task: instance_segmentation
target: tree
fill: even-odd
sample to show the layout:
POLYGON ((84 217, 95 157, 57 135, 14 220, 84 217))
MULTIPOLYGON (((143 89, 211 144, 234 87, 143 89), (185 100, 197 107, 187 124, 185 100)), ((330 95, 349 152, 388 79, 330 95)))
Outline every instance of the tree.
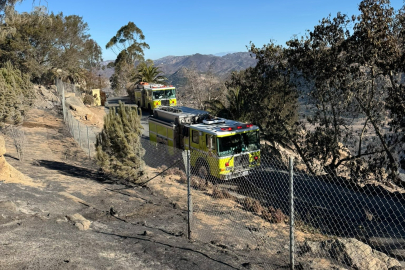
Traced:
POLYGON ((350 116, 352 112, 347 109, 353 104, 349 94, 343 91, 348 83, 350 70, 345 58, 346 54, 342 52, 342 45, 350 34, 345 30, 350 22, 346 15, 338 14, 336 18, 326 17, 306 37, 299 40, 297 38, 288 42, 289 48, 288 52, 290 64, 298 70, 304 79, 301 89, 304 99, 311 104, 310 109, 305 115, 307 123, 315 128, 305 131, 305 140, 301 145, 301 158, 312 161, 306 165, 312 170, 314 164, 321 163, 321 167, 333 171, 344 162, 341 157, 346 148, 340 143, 353 141, 352 122, 350 116))
POLYGON ((64 78, 75 82, 79 81, 83 81, 84 70, 96 67, 101 60, 101 49, 94 40, 93 41, 87 33, 88 29, 87 23, 83 22, 82 18, 74 15, 70 16, 65 16, 61 13, 56 15, 52 13, 48 15, 41 7, 30 13, 24 13, 20 14, 11 9, 6 11, 6 18, 4 24, 15 29, 15 33, 7 35, 4 39, 0 40, 0 64, 9 61, 13 62, 22 72, 27 73, 31 76, 33 81, 39 82, 45 80, 53 81, 57 69, 62 69, 64 78))
POLYGON ((251 53, 255 56, 258 61, 256 66, 240 72, 234 72, 231 77, 230 81, 226 82, 227 92, 227 102, 212 101, 207 103, 208 109, 220 116, 246 122, 252 122, 260 127, 262 136, 265 140, 269 142, 273 149, 276 150, 276 144, 291 148, 294 143, 298 147, 298 143, 292 138, 296 136, 297 126, 297 111, 298 105, 297 101, 298 97, 297 90, 292 80, 292 72, 288 64, 285 53, 285 49, 280 46, 271 43, 258 49, 253 43, 249 48, 251 53))
POLYGON ((0 0, 0 10, 4 10, 4 9, 7 5, 11 5, 11 6, 18 2, 20 2, 23 0, 0 0))
MULTIPOLYGON (((141 116, 133 109, 120 102, 119 106, 111 108, 108 114, 104 118, 104 123, 103 130, 98 134, 96 144, 97 155, 96 156, 98 163, 103 171, 115 177, 135 182, 139 180, 144 174, 144 162, 142 158, 144 154, 144 150, 141 144, 141 132, 142 126, 140 122, 141 116)), ((139 109, 139 114, 142 112, 139 109)))
POLYGON ((303 156, 315 162, 319 162, 326 171, 335 172, 341 166, 350 169, 355 175, 366 175, 383 182, 390 181, 399 184, 398 171, 398 152, 401 148, 401 133, 385 132, 387 125, 395 125, 393 121, 386 121, 391 117, 396 118, 394 111, 401 111, 401 108, 395 109, 394 100, 398 101, 398 95, 402 86, 398 79, 404 71, 404 65, 400 65, 404 58, 403 49, 404 43, 400 41, 401 25, 400 12, 397 16, 387 0, 364 0, 359 4, 360 15, 349 17, 340 13, 334 18, 330 17, 323 19, 305 38, 289 40, 289 61, 304 77, 308 85, 313 86, 305 91, 314 108, 307 117, 308 123, 315 128, 306 132, 303 156), (355 123, 361 125, 360 129, 353 128, 355 123), (349 25, 354 25, 352 34, 349 25))
MULTIPOLYGON (((390 141, 397 142, 397 144, 402 146, 405 141, 405 84, 401 82, 401 75, 400 71, 404 69, 405 63, 405 19, 405 6, 403 6, 395 16, 393 30, 396 37, 395 44, 390 63, 390 69, 387 73, 391 84, 391 88, 388 88, 388 92, 386 108, 389 112, 391 121, 389 123, 392 132, 390 141)), ((397 147, 397 153, 401 168, 405 170, 405 151, 404 147, 397 147)))
POLYGON ((10 62, 7 62, 3 68, 0 68, 0 126, 3 126, 5 122, 17 124, 22 123, 27 108, 31 105, 33 100, 35 96, 33 89, 28 76, 22 73, 18 69, 14 68, 10 62))
POLYGON ((0 19, 1 21, 4 17, 4 14, 7 8, 14 8, 14 5, 19 2, 21 2, 24 0, 0 0, 0 19))
POLYGON ((375 142, 372 146, 375 153, 368 161, 368 170, 378 179, 382 181, 386 181, 385 174, 388 173, 388 180, 398 184, 402 182, 398 176, 398 166, 399 162, 397 158, 394 150, 398 141, 394 139, 395 135, 389 134, 384 132, 385 120, 390 114, 385 110, 389 89, 393 87, 387 76, 392 80, 395 75, 399 75, 397 72, 403 73, 404 68, 393 70, 391 62, 396 62, 397 53, 395 48, 398 44, 396 42, 397 37, 393 31, 394 17, 394 10, 389 4, 389 0, 365 0, 360 3, 359 8, 361 13, 358 17, 354 28, 354 32, 348 43, 351 58, 349 63, 354 67, 356 63, 358 68, 351 71, 356 77, 356 81, 349 90, 354 97, 358 110, 366 116, 366 120, 375 134, 375 142))
POLYGON ((110 49, 118 56, 114 62, 114 66, 115 70, 113 75, 111 78, 111 87, 117 91, 125 90, 127 83, 136 75, 135 62, 144 60, 144 49, 149 49, 149 45, 144 41, 145 37, 141 29, 136 26, 133 22, 130 22, 126 25, 121 27, 106 45, 106 49, 110 49))
POLYGON ((226 98, 226 102, 219 100, 206 101, 207 108, 206 109, 219 117, 222 117, 227 119, 231 119, 239 121, 245 121, 245 118, 247 111, 245 108, 246 101, 244 96, 241 92, 241 87, 239 86, 233 87, 235 88, 229 87, 227 90, 226 98))
POLYGON ((153 63, 143 62, 137 66, 138 73, 134 78, 138 84, 139 82, 158 83, 164 83, 168 79, 162 75, 159 75, 163 73, 160 69, 160 67, 155 67, 153 63))
POLYGON ((217 100, 221 100, 223 91, 223 84, 219 78, 215 76, 213 70, 212 66, 211 64, 207 73, 199 73, 196 66, 194 62, 191 67, 184 69, 184 75, 187 81, 186 86, 187 91, 185 99, 191 100, 194 106, 200 109, 205 110, 208 102, 217 100))
MULTIPOLYGON (((298 122, 298 93, 295 80, 294 82, 295 71, 288 62, 288 58, 286 50, 282 46, 274 44, 273 41, 259 49, 253 43, 248 50, 254 55, 258 61, 255 67, 249 73, 248 79, 249 83, 245 88, 247 93, 249 93, 249 106, 250 120, 261 128, 262 136, 273 148, 277 153, 276 144, 280 145, 286 148, 295 148, 298 152, 302 151, 297 141, 298 132, 301 127, 298 122)), ((307 163, 307 159, 303 160, 307 163)))

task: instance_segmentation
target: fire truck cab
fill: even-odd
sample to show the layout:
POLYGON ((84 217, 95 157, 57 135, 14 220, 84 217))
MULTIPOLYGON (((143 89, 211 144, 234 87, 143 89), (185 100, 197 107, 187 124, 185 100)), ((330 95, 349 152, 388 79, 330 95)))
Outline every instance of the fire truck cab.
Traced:
POLYGON ((131 100, 141 108, 147 109, 151 112, 156 108, 163 106, 177 106, 176 92, 176 88, 170 85, 170 86, 159 84, 139 83, 141 84, 131 84, 127 87, 131 100))

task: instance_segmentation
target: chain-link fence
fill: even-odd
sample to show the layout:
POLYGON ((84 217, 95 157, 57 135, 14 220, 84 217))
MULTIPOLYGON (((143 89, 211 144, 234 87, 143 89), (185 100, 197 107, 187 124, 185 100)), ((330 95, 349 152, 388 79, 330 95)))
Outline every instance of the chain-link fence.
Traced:
MULTIPOLYGON (((191 239, 217 246, 225 252, 232 252, 246 258, 247 263, 242 265, 252 269, 274 269, 287 267, 301 269, 402 269, 405 259, 405 191, 399 188, 368 179, 367 181, 348 172, 310 174, 296 156, 294 160, 290 155, 276 155, 264 148, 260 151, 241 152, 221 157, 214 152, 195 148, 189 152, 152 142, 143 138, 142 145, 145 150, 144 158, 147 173, 143 183, 172 201, 174 208, 181 208, 188 214, 184 224, 184 234, 189 235, 191 239)), ((65 123, 80 146, 92 156, 97 132, 78 121, 67 108, 63 97, 62 107, 65 123)), ((58 82, 59 93, 63 96, 63 84, 58 82)))
POLYGON ((404 194, 399 188, 395 189, 371 180, 367 182, 344 173, 311 175, 301 163, 287 156, 277 157, 264 149, 260 152, 240 153, 221 158, 201 150, 193 149, 187 158, 186 152, 143 140, 143 146, 146 151, 144 160, 152 173, 146 181, 151 188, 159 190, 182 208, 191 212, 189 227, 192 239, 208 243, 248 256, 251 263, 262 269, 272 269, 283 266, 288 266, 293 261, 297 269, 402 269, 401 265, 405 258, 405 217, 404 194), (224 180, 224 175, 231 172, 239 177, 224 180), (191 168, 189 178, 185 169, 188 163, 191 168), (191 190, 189 194, 186 190, 189 182, 191 190), (187 200, 191 194, 189 205, 187 200))
POLYGON ((95 147, 96 137, 100 130, 99 128, 91 126, 86 125, 76 118, 73 114, 69 107, 69 104, 66 97, 68 93, 74 93, 75 97, 81 98, 81 94, 79 90, 72 84, 64 83, 60 80, 57 80, 57 90, 61 98, 62 108, 62 112, 65 124, 73 138, 77 141, 78 145, 88 154, 89 158, 95 155, 95 147))
MULTIPOLYGON (((74 84, 69 83, 65 83, 60 80, 59 81, 60 84, 56 84, 62 86, 63 86, 63 88, 66 96, 66 93, 73 93, 76 97, 83 98, 83 93, 84 92, 80 91, 80 88, 74 84)), ((61 93, 60 91, 59 93, 61 93)))

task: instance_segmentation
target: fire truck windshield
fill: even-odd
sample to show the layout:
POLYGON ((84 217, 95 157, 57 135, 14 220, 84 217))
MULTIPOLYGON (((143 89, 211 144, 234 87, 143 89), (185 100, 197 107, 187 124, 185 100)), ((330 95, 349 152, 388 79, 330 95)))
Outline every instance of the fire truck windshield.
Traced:
POLYGON ((175 89, 168 89, 166 90, 158 90, 152 91, 153 95, 153 100, 167 99, 174 98, 176 93, 175 89))
POLYGON ((219 137, 217 145, 218 145, 218 156, 224 156, 237 154, 243 152, 259 150, 260 144, 259 131, 254 131, 252 132, 235 134, 235 135, 224 137, 219 137))

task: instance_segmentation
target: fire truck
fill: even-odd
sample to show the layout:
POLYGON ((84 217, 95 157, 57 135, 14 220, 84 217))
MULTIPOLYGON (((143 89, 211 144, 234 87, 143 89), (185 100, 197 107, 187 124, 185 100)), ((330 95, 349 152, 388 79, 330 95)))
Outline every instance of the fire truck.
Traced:
POLYGON ((176 93, 176 89, 172 85, 168 86, 160 84, 151 84, 143 82, 137 84, 131 84, 127 85, 128 94, 133 102, 138 105, 139 108, 148 109, 150 113, 156 108, 163 106, 177 106, 176 93))
POLYGON ((248 124, 222 118, 214 117, 205 111, 182 106, 163 106, 153 110, 153 114, 149 118, 149 133, 150 141, 167 145, 169 152, 175 148, 186 150, 190 150, 190 162, 192 167, 198 176, 205 179, 212 177, 224 180, 228 180, 239 177, 248 175, 251 169, 260 165, 260 143, 259 128, 252 124, 248 124))

